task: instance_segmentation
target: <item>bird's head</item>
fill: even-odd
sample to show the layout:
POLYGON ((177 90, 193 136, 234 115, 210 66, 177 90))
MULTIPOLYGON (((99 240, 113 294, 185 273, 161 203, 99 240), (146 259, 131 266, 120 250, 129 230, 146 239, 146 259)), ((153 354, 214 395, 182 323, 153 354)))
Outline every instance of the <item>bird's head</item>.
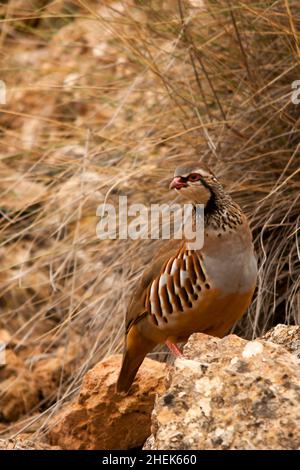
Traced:
POLYGON ((213 189, 218 183, 217 179, 215 176, 206 164, 199 162, 194 162, 189 164, 183 165, 176 168, 173 179, 170 184, 170 189, 174 189, 186 200, 193 203, 202 204, 206 205, 210 199, 213 193, 213 189))

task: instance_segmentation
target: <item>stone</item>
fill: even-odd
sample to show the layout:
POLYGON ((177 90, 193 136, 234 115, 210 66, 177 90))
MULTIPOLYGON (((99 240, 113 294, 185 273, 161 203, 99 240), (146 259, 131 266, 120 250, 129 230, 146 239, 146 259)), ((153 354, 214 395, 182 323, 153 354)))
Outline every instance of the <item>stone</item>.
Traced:
POLYGON ((37 384, 34 376, 31 371, 29 371, 22 360, 11 350, 7 349, 5 353, 5 363, 0 368, 0 421, 8 422, 15 421, 32 410, 39 402, 39 396, 37 384))
POLYGON ((5 329, 0 328, 0 344, 3 344, 7 345, 11 340, 11 336, 9 332, 5 329))
POLYGON ((58 445, 64 449, 84 449, 88 450, 105 449, 129 449, 141 447, 150 434, 151 416, 156 393, 162 393, 164 389, 164 379, 166 368, 165 364, 146 358, 139 371, 136 379, 127 396, 115 393, 115 387, 121 364, 121 355, 113 355, 99 363, 85 375, 79 395, 75 401, 64 408, 49 424, 49 438, 52 445, 58 445))
POLYGON ((56 397, 58 388, 60 387, 62 373, 65 380, 76 373, 76 363, 78 348, 78 342, 73 340, 69 342, 68 348, 62 346, 57 348, 51 356, 49 357, 38 359, 32 367, 36 381, 38 385, 40 396, 44 399, 45 403, 52 403, 56 397))
POLYGON ((29 439, 25 436, 19 435, 17 438, 0 439, 0 451, 3 450, 60 450, 59 446, 51 446, 47 443, 29 439))
POLYGON ((300 359, 300 326, 293 325, 293 326, 289 325, 279 324, 273 328, 266 333, 261 339, 264 339, 283 346, 289 351, 294 354, 300 359))
POLYGON ((144 449, 162 450, 171 449, 185 450, 190 449, 300 449, 300 379, 299 360, 282 346, 261 340, 247 341, 233 335, 220 339, 201 334, 193 334, 184 348, 184 357, 176 359, 173 372, 170 372, 169 383, 165 392, 157 398, 152 417, 152 436, 147 441, 144 449))

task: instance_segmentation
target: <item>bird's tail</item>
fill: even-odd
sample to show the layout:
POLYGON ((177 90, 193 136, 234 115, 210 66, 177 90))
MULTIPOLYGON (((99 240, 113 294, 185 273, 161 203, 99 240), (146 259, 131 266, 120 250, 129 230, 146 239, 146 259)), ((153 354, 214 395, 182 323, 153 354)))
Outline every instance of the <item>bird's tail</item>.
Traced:
POLYGON ((155 347, 155 343, 144 338, 140 336, 136 330, 136 326, 134 324, 131 328, 127 335, 125 349, 121 368, 117 382, 116 389, 119 394, 121 392, 126 393, 129 391, 130 387, 134 380, 139 368, 148 352, 149 352, 155 347))

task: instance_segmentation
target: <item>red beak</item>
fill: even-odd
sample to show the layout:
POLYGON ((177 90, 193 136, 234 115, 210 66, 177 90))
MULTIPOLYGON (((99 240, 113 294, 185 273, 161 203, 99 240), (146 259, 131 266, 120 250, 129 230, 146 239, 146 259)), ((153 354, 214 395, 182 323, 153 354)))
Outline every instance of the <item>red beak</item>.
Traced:
POLYGON ((169 189, 178 189, 178 190, 182 188, 182 187, 186 187, 188 186, 187 182, 185 182, 180 176, 178 177, 174 177, 170 184, 169 189))

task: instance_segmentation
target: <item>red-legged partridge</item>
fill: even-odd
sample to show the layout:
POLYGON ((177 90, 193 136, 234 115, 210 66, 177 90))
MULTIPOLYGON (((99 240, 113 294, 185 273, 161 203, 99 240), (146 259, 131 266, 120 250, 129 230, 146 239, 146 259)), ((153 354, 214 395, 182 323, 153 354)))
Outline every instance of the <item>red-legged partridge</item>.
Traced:
POLYGON ((204 204, 204 244, 200 250, 191 250, 187 240, 172 240, 165 243, 164 251, 143 274, 130 302, 126 317, 126 335, 123 361, 117 384, 117 392, 128 391, 145 356, 159 343, 166 343, 175 354, 180 352, 175 343, 186 340, 195 331, 222 338, 245 312, 251 301, 255 287, 257 274, 257 266, 252 243, 252 238, 247 219, 241 209, 226 192, 218 180, 208 167, 202 163, 197 162, 176 169, 170 188, 176 190, 185 200, 195 204, 204 204))

